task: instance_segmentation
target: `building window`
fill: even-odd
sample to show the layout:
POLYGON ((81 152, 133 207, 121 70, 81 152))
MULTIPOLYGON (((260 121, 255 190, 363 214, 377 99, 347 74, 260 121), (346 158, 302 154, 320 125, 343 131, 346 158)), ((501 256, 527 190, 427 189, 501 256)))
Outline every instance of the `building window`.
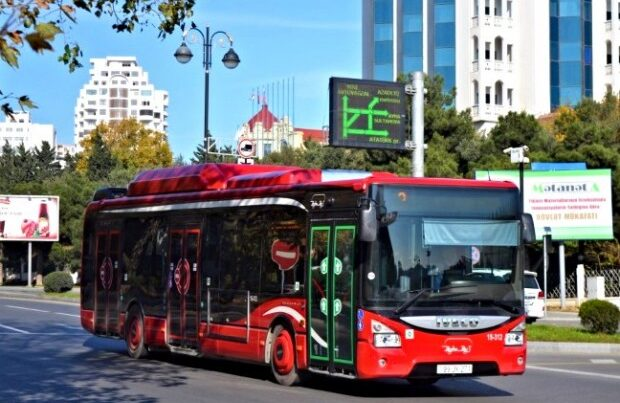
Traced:
POLYGON ((491 104, 491 88, 492 87, 488 86, 486 87, 485 88, 485 102, 487 105, 491 104))
POLYGON ((507 60, 508 62, 512 62, 513 60, 513 46, 514 45, 511 44, 507 45, 507 60))
POLYGON ((495 0, 494 11, 494 15, 498 17, 502 16, 502 0, 495 0))
POLYGON ((495 40, 495 60, 498 61, 502 61, 503 58, 502 55, 503 41, 501 37, 496 37, 495 40))
POLYGON ((473 0, 473 12, 474 17, 477 17, 479 14, 479 3, 478 5, 479 0, 473 0))
POLYGON ((490 42, 485 42, 485 60, 490 60, 491 44, 490 42))
POLYGON ((473 102, 474 106, 478 106, 479 104, 479 84, 477 80, 474 80, 473 83, 473 102))
POLYGON ((611 0, 606 0, 606 21, 611 21, 612 17, 611 2, 611 0))
POLYGON ((509 106, 513 106, 513 89, 507 89, 507 102, 509 106))
POLYGON ((479 51, 478 38, 479 37, 475 36, 473 38, 474 51, 473 55, 473 59, 474 61, 478 61, 478 55, 479 51))
POLYGON ((141 96, 150 96, 152 95, 152 91, 148 90, 142 90, 141 92, 141 96))
POLYGON ((612 50, 611 41, 607 41, 606 44, 606 64, 608 65, 612 64, 612 50))
POLYGON ((490 0, 485 0, 485 15, 488 16, 490 15, 490 0))
POLYGON ((506 13, 508 18, 512 18, 512 4, 513 2, 509 0, 508 2, 507 0, 506 13))
POLYGON ((86 91, 86 95, 95 95, 97 94, 97 90, 93 89, 87 89, 86 91))
POLYGON ((503 105, 503 96, 502 98, 503 92, 503 84, 501 81, 497 81, 495 85, 495 104, 499 106, 503 105))

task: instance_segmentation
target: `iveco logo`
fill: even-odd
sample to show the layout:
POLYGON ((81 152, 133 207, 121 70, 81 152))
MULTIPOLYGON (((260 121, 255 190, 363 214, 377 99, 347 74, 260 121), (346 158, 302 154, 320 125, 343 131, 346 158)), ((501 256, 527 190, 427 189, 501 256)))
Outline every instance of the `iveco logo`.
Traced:
POLYGON ((454 316, 448 316, 444 317, 436 317, 436 327, 442 329, 469 329, 478 327, 480 321, 478 317, 454 316))

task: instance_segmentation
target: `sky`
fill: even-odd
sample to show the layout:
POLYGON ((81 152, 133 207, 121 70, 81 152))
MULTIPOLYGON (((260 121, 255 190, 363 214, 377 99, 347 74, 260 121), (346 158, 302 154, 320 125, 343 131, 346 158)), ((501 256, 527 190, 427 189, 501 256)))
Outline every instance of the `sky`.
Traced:
MULTIPOLYGON (((228 70, 220 61, 229 48, 220 35, 214 38, 209 96, 209 130, 219 145, 232 145, 236 131, 257 112, 256 91, 265 96, 271 110, 278 116, 289 115, 295 127, 318 129, 329 123, 329 77, 361 78, 361 2, 354 0, 320 0, 306 1, 284 0, 197 0, 192 19, 202 31, 208 25, 212 32, 224 30, 233 37, 235 50, 242 61, 235 70, 228 70)), ((109 17, 96 18, 88 14, 78 14, 78 23, 66 26, 64 35, 57 37, 52 53, 36 54, 27 47, 21 48, 20 68, 14 69, 0 62, 0 88, 4 94, 28 95, 38 107, 32 111, 33 123, 53 124, 57 132, 57 143, 73 144, 73 114, 79 91, 89 80, 89 59, 110 56, 135 56, 156 89, 169 91, 168 139, 175 157, 181 154, 187 161, 203 139, 205 82, 202 64, 202 39, 188 43, 195 57, 185 65, 178 63, 173 55, 183 38, 179 30, 163 39, 158 38, 156 28, 146 28, 143 32, 117 33, 111 28, 112 21, 109 17), (83 67, 72 73, 57 58, 66 42, 78 42, 83 52, 81 60, 83 67)))

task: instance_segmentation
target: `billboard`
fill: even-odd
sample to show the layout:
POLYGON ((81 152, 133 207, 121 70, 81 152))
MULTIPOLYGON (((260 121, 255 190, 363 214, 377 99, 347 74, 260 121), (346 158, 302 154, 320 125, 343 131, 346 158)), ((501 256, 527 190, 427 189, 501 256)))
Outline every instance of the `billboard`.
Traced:
POLYGON ((58 241, 59 233, 59 196, 53 196, 5 195, 0 195, 0 242, 5 241, 58 241))
MULTIPOLYGON (((551 235, 554 240, 596 240, 613 239, 613 225, 611 175, 611 169, 595 169, 591 170, 541 171, 524 171, 524 212, 530 213, 533 217, 537 239, 541 240, 546 233, 551 235)), ((476 180, 508 180, 519 186, 519 171, 476 171, 476 180)))
POLYGON ((407 107, 404 84, 400 83, 331 77, 330 82, 330 121, 329 144, 335 146, 362 148, 404 150, 405 146, 406 113, 407 107))

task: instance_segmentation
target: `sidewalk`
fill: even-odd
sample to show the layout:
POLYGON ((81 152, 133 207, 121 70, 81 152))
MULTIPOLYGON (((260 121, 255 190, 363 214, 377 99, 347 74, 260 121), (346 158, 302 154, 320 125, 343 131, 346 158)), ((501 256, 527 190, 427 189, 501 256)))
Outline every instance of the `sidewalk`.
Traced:
MULTIPOLYGON (((561 353, 607 355, 616 355, 620 356, 620 344, 596 343, 547 342, 528 342, 528 352, 549 353, 561 353)), ((0 286, 0 297, 4 297, 24 299, 38 299, 52 302, 57 301, 79 305, 79 300, 71 298, 64 298, 56 296, 52 297, 46 297, 42 287, 10 286, 0 286)), ((547 311, 545 317, 537 320, 536 324, 545 324, 557 326, 578 327, 582 327, 577 312, 555 311, 547 311)), ((79 293, 79 287, 74 287, 72 291, 79 293)))
MULTIPOLYGON (((65 298, 58 295, 50 296, 46 296, 43 287, 12 286, 0 286, 0 296, 13 298, 28 299, 37 299, 49 301, 57 301, 79 305, 79 299, 67 297, 65 298)), ((80 288, 76 286, 69 292, 78 293, 80 292, 80 288)))

